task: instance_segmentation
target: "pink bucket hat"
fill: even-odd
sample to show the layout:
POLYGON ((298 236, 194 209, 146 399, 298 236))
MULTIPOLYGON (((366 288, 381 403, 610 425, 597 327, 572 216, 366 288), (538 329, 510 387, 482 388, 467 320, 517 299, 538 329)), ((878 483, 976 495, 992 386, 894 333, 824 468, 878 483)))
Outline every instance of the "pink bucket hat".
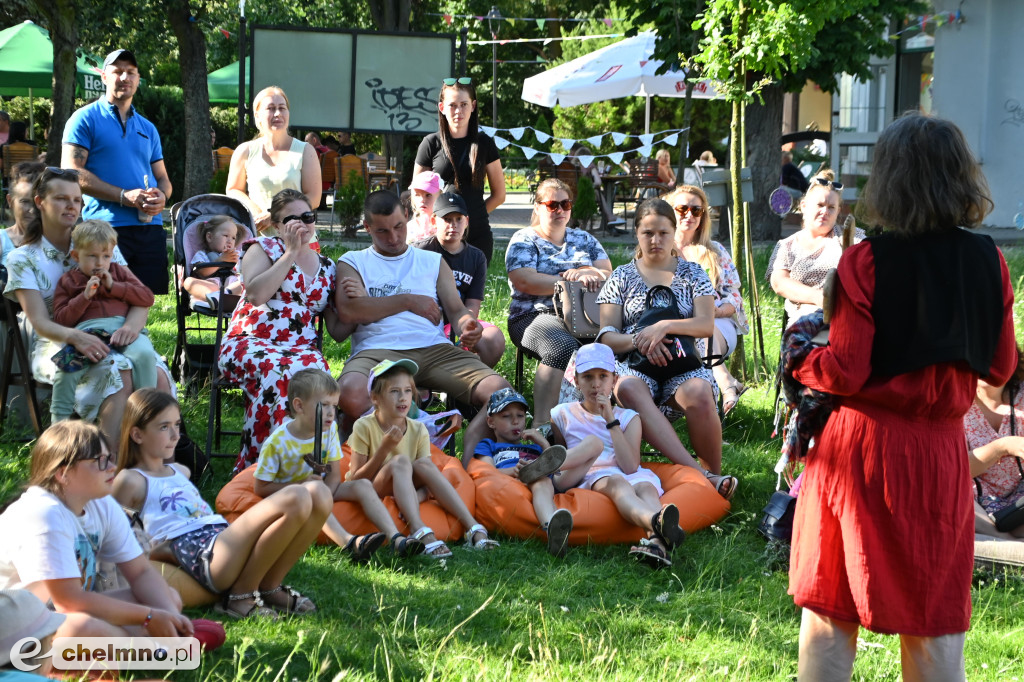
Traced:
POLYGON ((410 190, 420 190, 425 191, 431 194, 436 194, 440 192, 441 188, 441 179, 439 175, 432 171, 424 171, 414 176, 409 187, 410 190))

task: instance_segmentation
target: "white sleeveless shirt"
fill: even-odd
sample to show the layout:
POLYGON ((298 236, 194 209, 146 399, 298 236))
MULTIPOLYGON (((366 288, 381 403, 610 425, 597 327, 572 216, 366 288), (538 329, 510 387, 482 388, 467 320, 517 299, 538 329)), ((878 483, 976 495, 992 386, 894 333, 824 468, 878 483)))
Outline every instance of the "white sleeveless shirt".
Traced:
MULTIPOLYGON (((381 255, 371 247, 360 251, 349 252, 343 255, 339 262, 348 264, 358 272, 370 297, 383 297, 408 293, 428 296, 440 305, 437 293, 437 283, 441 260, 440 254, 410 247, 401 256, 389 257, 381 255)), ((372 323, 358 326, 352 337, 351 357, 366 349, 404 350, 427 347, 449 342, 443 331, 443 323, 433 324, 426 318, 411 312, 401 312, 372 323)))
POLYGON ((208 525, 227 522, 221 515, 215 514, 189 479, 176 469, 166 465, 174 472, 172 476, 154 476, 138 469, 134 470, 146 477, 147 493, 140 513, 144 527, 155 542, 170 540, 208 525))

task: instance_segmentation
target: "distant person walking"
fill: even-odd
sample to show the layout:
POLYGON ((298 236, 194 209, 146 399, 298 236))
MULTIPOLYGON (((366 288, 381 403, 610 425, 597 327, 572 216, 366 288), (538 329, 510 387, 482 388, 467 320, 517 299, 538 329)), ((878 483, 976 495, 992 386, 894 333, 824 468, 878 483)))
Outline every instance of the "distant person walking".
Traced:
POLYGON ((131 271, 155 294, 166 294, 168 290, 168 262, 165 231, 161 214, 173 190, 165 166, 160 136, 154 125, 135 110, 132 101, 141 80, 135 55, 127 49, 115 49, 104 60, 102 79, 106 88, 106 96, 74 112, 65 126, 61 166, 79 171, 78 177, 85 199, 82 215, 84 219, 97 219, 109 222, 118 233, 118 245, 131 271))

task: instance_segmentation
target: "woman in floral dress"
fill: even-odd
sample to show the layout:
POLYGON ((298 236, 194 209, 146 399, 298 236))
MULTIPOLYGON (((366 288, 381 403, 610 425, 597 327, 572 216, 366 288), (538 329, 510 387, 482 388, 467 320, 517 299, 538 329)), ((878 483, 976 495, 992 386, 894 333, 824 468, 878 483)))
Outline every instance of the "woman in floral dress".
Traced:
MULTIPOLYGON (((130 361, 98 338, 83 331, 57 324, 52 318, 53 298, 57 283, 62 274, 77 265, 71 257, 71 234, 81 212, 82 196, 76 171, 46 168, 35 183, 34 198, 37 210, 26 225, 23 245, 11 252, 7 262, 8 278, 5 295, 19 303, 33 331, 30 343, 30 358, 33 375, 37 381, 51 384, 58 370, 51 357, 66 344, 72 344, 79 353, 93 362, 76 376, 75 413, 88 422, 97 421, 109 447, 116 452, 125 402, 132 391, 130 361)), ((148 309, 136 307, 129 310, 124 326, 113 333, 110 346, 123 346, 135 340, 146 325, 148 309)), ((162 359, 157 358, 158 389, 173 394, 169 371, 162 359)), ((120 252, 115 246, 113 262, 126 265, 120 252)))
POLYGON ((319 348, 315 320, 322 313, 333 327, 336 319, 328 305, 337 280, 334 262, 306 247, 315 223, 315 216, 305 195, 296 190, 286 189, 275 195, 270 208, 271 219, 280 236, 259 238, 243 244, 244 255, 239 267, 245 287, 244 298, 235 310, 220 351, 219 366, 224 376, 239 385, 247 395, 241 449, 235 468, 236 473, 256 461, 262 443, 287 415, 287 389, 291 375, 302 369, 312 367, 330 370, 319 348))

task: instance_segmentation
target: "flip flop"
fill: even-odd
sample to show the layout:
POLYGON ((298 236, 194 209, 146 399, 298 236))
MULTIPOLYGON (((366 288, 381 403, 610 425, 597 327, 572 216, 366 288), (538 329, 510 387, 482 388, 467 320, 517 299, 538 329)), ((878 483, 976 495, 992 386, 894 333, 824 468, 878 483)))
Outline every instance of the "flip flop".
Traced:
POLYGON ((737 381, 723 391, 723 396, 722 417, 727 416, 730 411, 735 408, 739 401, 739 398, 750 389, 737 381))
POLYGON ((679 509, 672 503, 664 505, 652 518, 651 524, 654 535, 665 544, 666 548, 671 549, 685 541, 686 533, 679 525, 679 509))
POLYGON ((523 484, 528 485, 547 476, 557 472, 563 464, 567 454, 566 448, 560 445, 555 445, 545 449, 536 459, 524 465, 520 470, 518 475, 519 479, 523 484))
POLYGON ((385 540, 385 534, 378 532, 368 534, 359 536, 353 536, 349 541, 341 550, 349 555, 353 563, 359 564, 367 562, 374 552, 381 547, 385 540))
POLYGON ((547 549, 550 554, 560 558, 565 556, 568 546, 568 539, 573 527, 573 515, 566 509, 557 509, 549 520, 546 528, 547 540, 547 549))

